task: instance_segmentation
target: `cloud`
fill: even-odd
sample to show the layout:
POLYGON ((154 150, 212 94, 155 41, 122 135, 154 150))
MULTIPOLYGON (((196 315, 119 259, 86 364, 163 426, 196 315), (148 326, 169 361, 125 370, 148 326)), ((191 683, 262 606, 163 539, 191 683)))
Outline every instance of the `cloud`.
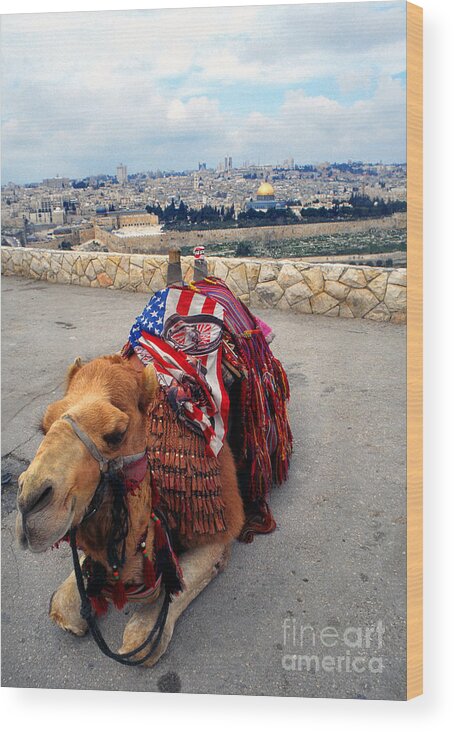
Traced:
POLYGON ((127 162, 131 170, 193 167, 202 157, 212 164, 229 151, 239 160, 257 158, 273 160, 293 154, 299 161, 337 158, 404 159, 405 97, 400 76, 405 69, 405 7, 401 2, 292 6, 256 6, 181 10, 13 15, 2 17, 3 116, 2 121, 4 179, 35 180, 58 172, 74 176, 113 171, 118 158, 127 162))

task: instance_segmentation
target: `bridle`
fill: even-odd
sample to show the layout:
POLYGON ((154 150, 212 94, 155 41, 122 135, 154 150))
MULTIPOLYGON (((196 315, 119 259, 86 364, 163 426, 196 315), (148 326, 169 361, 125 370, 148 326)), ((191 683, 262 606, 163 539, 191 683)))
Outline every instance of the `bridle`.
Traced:
MULTIPOLYGON (((91 501, 84 515, 78 525, 70 528, 70 543, 76 581, 81 601, 80 615, 86 622, 96 643, 103 654, 112 659, 124 665, 135 666, 142 664, 150 658, 158 647, 166 623, 171 595, 166 585, 163 603, 161 607, 155 624, 144 642, 131 651, 123 654, 113 652, 106 643, 101 633, 86 590, 77 549, 77 530, 85 521, 96 513, 102 503, 110 478, 122 471, 127 466, 136 463, 147 457, 147 451, 127 456, 121 456, 108 460, 99 450, 93 441, 71 416, 67 414, 62 417, 71 427, 76 436, 80 439, 91 455, 98 463, 100 471, 100 479, 91 501), (138 654, 146 650, 146 654, 140 658, 134 658, 138 654)), ((167 524, 163 514, 158 515, 167 533, 169 533, 167 524)))
POLYGON ((121 472, 124 468, 145 458, 147 454, 146 449, 139 453, 126 456, 121 456, 111 459, 106 458, 100 451, 94 442, 70 415, 66 414, 61 418, 69 424, 76 435, 82 442, 91 455, 98 463, 101 476, 94 494, 88 507, 79 525, 84 522, 98 510, 102 502, 108 483, 107 479, 109 474, 121 472))

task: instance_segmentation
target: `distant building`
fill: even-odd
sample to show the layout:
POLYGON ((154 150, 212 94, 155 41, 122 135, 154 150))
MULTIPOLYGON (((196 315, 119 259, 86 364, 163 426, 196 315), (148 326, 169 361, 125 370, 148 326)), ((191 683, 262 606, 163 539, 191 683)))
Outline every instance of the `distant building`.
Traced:
POLYGON ((155 214, 150 214, 145 211, 109 211, 103 206, 96 207, 96 215, 94 218, 94 223, 100 226, 115 230, 132 228, 135 229, 141 228, 154 227, 159 225, 159 217, 155 214))
POLYGON ((70 187, 70 180, 57 175, 57 176, 43 180, 43 186, 54 189, 59 190, 70 187))
POLYGON ((201 187, 203 187, 203 183, 202 178, 198 173, 194 173, 193 178, 193 187, 194 191, 198 192, 201 187))
POLYGON ((246 203, 245 210, 253 209, 257 211, 266 211, 270 209, 286 209, 286 203, 284 202, 276 201, 274 187, 268 182, 263 182, 258 189, 256 193, 256 198, 246 203))
POLYGON ((128 179, 127 170, 127 166, 122 163, 121 163, 117 166, 116 171, 116 176, 117 180, 120 185, 124 185, 127 183, 128 179))
POLYGON ((54 208, 43 207, 29 212, 28 217, 30 221, 35 224, 46 224, 63 225, 66 221, 66 213, 64 209, 58 206, 54 208))

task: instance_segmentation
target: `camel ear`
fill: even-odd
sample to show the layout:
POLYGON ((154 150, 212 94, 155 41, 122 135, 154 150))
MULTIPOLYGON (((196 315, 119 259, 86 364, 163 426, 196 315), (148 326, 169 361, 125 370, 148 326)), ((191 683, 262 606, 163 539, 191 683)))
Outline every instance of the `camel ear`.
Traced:
POLYGON ((48 406, 44 415, 41 421, 40 428, 43 433, 46 434, 54 422, 58 419, 65 413, 69 406, 69 401, 65 398, 52 403, 48 406))
POLYGON ((153 365, 149 364, 144 369, 142 377, 142 388, 139 406, 144 411, 148 405, 154 398, 159 387, 159 384, 156 371, 153 365))
POLYGON ((72 365, 68 368, 66 376, 66 383, 65 394, 70 384, 70 383, 75 375, 80 369, 82 366, 82 359, 79 357, 77 357, 72 365))

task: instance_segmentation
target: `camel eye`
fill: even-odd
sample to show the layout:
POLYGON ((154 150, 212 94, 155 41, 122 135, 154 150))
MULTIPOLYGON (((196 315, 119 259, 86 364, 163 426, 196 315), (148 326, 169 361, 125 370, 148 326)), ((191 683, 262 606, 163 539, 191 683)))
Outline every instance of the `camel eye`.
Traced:
POLYGON ((126 429, 124 432, 117 430, 113 432, 105 435, 104 434, 103 438, 108 445, 112 447, 118 446, 122 441, 126 433, 126 429))

